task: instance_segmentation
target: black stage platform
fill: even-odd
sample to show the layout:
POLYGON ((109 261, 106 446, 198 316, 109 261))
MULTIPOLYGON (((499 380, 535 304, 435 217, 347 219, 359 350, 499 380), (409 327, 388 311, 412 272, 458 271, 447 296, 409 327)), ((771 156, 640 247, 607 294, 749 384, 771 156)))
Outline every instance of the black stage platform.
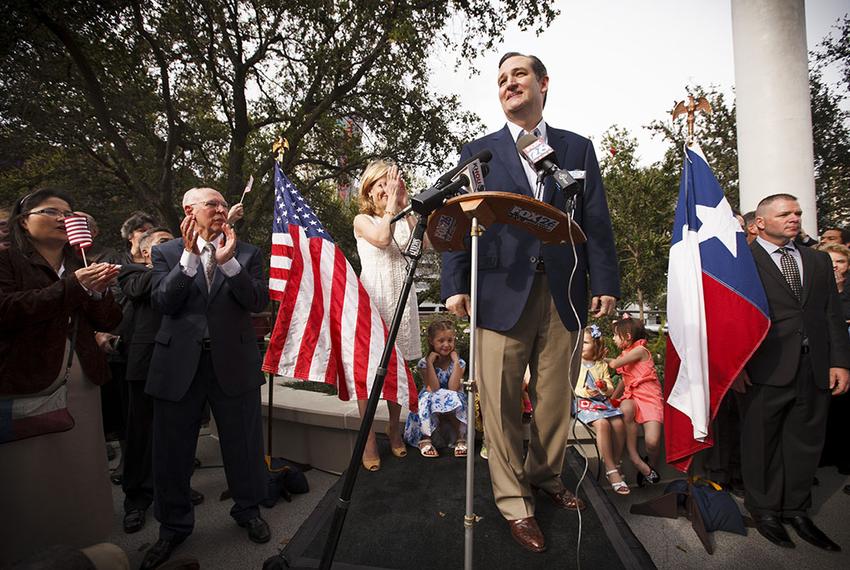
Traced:
MULTIPOLYGON (((465 460, 451 457, 446 449, 438 459, 425 459, 412 447, 405 459, 398 459, 390 455, 387 441, 379 439, 382 450, 382 468, 375 473, 359 473, 335 558, 334 569, 462 569, 464 556, 465 460)), ((475 513, 481 518, 474 530, 474 567, 492 570, 507 568, 578 568, 576 552, 579 523, 577 513, 558 509, 543 495, 538 495, 536 516, 545 536, 548 550, 541 554, 528 553, 513 541, 507 525, 495 506, 486 462, 476 455, 475 492, 475 513)), ((649 555, 617 512, 606 494, 587 473, 580 494, 589 505, 581 517, 582 530, 579 566, 585 568, 655 568, 649 555)), ((317 568, 323 552, 328 530, 342 483, 342 478, 328 492, 283 551, 282 556, 290 568, 317 568)), ((574 449, 569 448, 563 478, 569 488, 574 489, 585 463, 574 449)))

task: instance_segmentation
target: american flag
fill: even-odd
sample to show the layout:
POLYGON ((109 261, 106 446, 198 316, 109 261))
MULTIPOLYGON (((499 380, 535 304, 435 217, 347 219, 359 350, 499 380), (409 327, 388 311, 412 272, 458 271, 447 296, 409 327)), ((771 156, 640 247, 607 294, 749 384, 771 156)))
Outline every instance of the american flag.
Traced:
MULTIPOLYGON (((275 164, 275 196, 269 288, 271 298, 280 302, 277 318, 263 365, 263 371, 297 379, 321 382, 336 385, 340 400, 367 399, 385 345, 388 329, 344 255, 296 188, 275 164)), ((382 393, 383 399, 408 406, 411 411, 416 411, 418 400, 413 378, 396 347, 390 359, 382 393)))
POLYGON ((85 216, 72 215, 64 217, 64 222, 68 239, 70 245, 75 246, 81 249, 85 249, 91 247, 93 242, 92 234, 88 225, 88 221, 85 216))

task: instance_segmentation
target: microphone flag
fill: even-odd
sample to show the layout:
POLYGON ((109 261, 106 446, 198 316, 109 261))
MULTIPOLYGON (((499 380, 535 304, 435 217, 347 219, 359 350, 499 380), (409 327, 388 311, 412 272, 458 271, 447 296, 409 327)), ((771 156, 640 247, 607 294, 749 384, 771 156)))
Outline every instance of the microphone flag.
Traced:
POLYGON ((767 299, 744 233, 701 151, 686 149, 669 259, 667 312, 669 329, 666 352, 664 421, 665 443, 668 463, 683 472, 687 471, 695 453, 713 445, 710 424, 729 388, 766 335, 770 324, 767 299))
MULTIPOLYGON (((274 170, 275 191, 269 285, 270 298, 280 302, 277 317, 262 367, 263 371, 301 380, 321 382, 337 386, 340 400, 367 400, 386 342, 389 330, 347 259, 292 183, 275 163, 274 170)), ((418 395, 412 375, 399 350, 395 347, 388 364, 381 398, 406 406, 414 413, 418 407, 418 395)))

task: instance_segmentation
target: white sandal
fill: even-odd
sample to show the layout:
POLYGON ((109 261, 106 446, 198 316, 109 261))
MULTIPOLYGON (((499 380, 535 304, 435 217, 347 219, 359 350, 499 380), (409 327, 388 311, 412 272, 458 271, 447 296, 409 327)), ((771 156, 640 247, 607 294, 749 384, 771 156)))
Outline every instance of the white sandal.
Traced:
POLYGON ((620 471, 616 468, 605 472, 605 474, 615 493, 622 495, 626 495, 630 494, 630 489, 627 483, 622 479, 622 475, 618 472, 620 471), (610 475, 615 473, 620 474, 621 481, 617 482, 610 482, 610 475))
POLYGON ((430 439, 422 439, 419 443, 418 447, 422 456, 428 458, 434 458, 439 457, 439 453, 433 444, 430 439))

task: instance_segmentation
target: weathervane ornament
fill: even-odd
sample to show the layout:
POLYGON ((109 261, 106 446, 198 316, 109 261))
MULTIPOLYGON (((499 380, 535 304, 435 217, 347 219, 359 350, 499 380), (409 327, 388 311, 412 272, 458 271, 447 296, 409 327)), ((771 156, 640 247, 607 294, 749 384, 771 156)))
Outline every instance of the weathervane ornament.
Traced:
POLYGON ((279 162, 282 158, 285 152, 289 149, 289 145, 288 140, 281 135, 275 141, 272 146, 273 154, 275 160, 279 162))
POLYGON ((687 143, 689 147, 692 143, 694 138, 694 121, 696 112, 701 111, 707 114, 712 114, 711 105, 705 97, 694 98, 693 95, 689 95, 687 104, 683 101, 675 103, 674 108, 671 113, 674 121, 680 115, 687 114, 687 120, 688 136, 687 143))

